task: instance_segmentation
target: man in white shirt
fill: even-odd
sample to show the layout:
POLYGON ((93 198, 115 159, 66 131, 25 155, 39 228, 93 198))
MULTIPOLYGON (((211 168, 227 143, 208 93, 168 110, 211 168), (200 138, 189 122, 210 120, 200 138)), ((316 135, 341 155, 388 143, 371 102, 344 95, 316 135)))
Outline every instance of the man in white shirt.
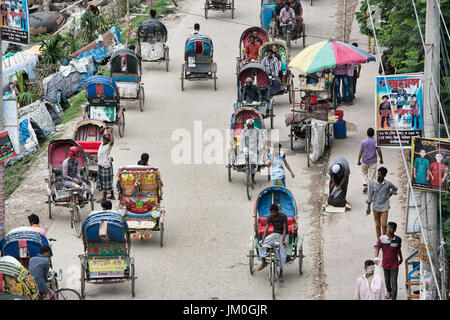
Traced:
POLYGON ((375 268, 375 264, 373 260, 366 260, 364 268, 366 273, 358 278, 357 279, 355 293, 355 300, 384 300, 384 287, 382 279, 374 273, 375 268))
POLYGON ((111 194, 108 199, 115 200, 113 188, 113 181, 114 175, 110 155, 111 150, 114 143, 114 139, 112 135, 112 128, 108 127, 107 129, 109 133, 104 134, 102 143, 99 148, 98 153, 98 173, 97 186, 100 191, 103 191, 103 198, 98 200, 98 204, 106 201, 107 193, 110 192, 111 194))
POLYGON ((198 23, 195 23, 194 27, 194 31, 190 33, 189 37, 193 37, 191 36, 195 35, 199 34, 200 26, 198 23))
POLYGON ((246 128, 242 130, 239 142, 240 153, 249 154, 249 160, 250 166, 252 170, 252 188, 255 189, 255 183, 254 179, 258 166, 259 149, 261 149, 263 144, 260 130, 254 127, 254 120, 249 118, 246 122, 246 128))

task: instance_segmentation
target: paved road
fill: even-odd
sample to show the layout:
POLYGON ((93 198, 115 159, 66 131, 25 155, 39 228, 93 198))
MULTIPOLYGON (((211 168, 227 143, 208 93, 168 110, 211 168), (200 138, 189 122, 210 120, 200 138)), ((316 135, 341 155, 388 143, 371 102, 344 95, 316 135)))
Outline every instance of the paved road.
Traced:
MULTIPOLYGON (((143 78, 146 94, 146 109, 142 114, 134 103, 127 103, 125 138, 119 138, 115 131, 116 142, 112 153, 116 172, 119 165, 135 164, 142 152, 149 152, 152 164, 160 167, 165 186, 163 202, 167 210, 165 244, 161 249, 159 245, 159 233, 155 234, 153 239, 132 241, 132 254, 136 262, 136 299, 271 299, 267 270, 250 276, 247 257, 249 238, 252 233, 252 217, 253 201, 247 201, 242 174, 233 173, 233 183, 227 182, 227 172, 224 164, 194 164, 194 147, 192 147, 192 164, 175 164, 170 155, 177 142, 170 139, 176 130, 185 129, 191 134, 192 142, 200 140, 201 136, 194 137, 194 123, 201 124, 204 132, 209 129, 219 129, 224 134, 229 125, 233 102, 236 97, 235 58, 238 53, 238 43, 240 35, 247 25, 259 25, 259 1, 236 1, 235 19, 231 21, 230 12, 220 13, 210 12, 208 21, 203 18, 203 1, 186 0, 181 3, 182 11, 192 12, 168 23, 171 61, 170 72, 166 73, 164 65, 145 64, 143 78), (195 22, 201 23, 201 31, 211 36, 215 46, 215 60, 218 66, 218 90, 214 91, 212 82, 188 82, 185 86, 185 91, 181 92, 179 78, 183 56, 184 42, 195 22)), ((295 152, 288 150, 288 130, 284 125, 284 115, 289 109, 287 95, 276 98, 275 123, 291 164, 297 176, 293 179, 287 178, 287 184, 297 198, 300 212, 300 227, 305 236, 305 247, 304 274, 299 278, 297 264, 288 265, 285 275, 285 283, 277 286, 279 299, 310 299, 315 296, 316 250, 320 243, 317 232, 319 211, 311 200, 321 178, 320 165, 313 169, 306 168, 306 159, 302 148, 295 152)), ((82 241, 74 236, 69 227, 67 208, 56 208, 48 235, 59 240, 54 245, 54 266, 64 269, 66 286, 79 288, 79 261, 77 255, 83 252, 82 241)), ((304 12, 307 28, 313 35, 327 37, 333 33, 335 1, 316 0, 313 7, 305 4, 304 12)), ((131 282, 121 284, 101 285, 87 284, 87 299, 131 299, 131 282)), ((257 190, 268 185, 266 176, 257 176, 257 190)), ((292 47, 294 55, 301 50, 300 41, 292 47)), ((319 40, 315 38, 307 38, 307 46, 319 40)))

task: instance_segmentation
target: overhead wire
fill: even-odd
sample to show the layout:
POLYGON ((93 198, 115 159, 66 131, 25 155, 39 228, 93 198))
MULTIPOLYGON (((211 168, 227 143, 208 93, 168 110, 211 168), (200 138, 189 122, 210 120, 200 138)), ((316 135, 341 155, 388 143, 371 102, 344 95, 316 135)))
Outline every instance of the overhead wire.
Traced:
MULTIPOLYGON (((423 226, 420 215, 418 215, 419 219, 419 223, 422 235, 427 252, 427 255, 430 262, 433 278, 437 288, 439 288, 436 274, 432 260, 427 240, 425 235, 423 226)), ((404 148, 400 137, 398 128, 397 123, 393 123, 395 124, 395 129, 399 144, 400 145, 401 153, 406 174, 408 180, 409 188, 413 191, 411 179, 406 160, 404 153, 404 148)), ((375 28, 374 26, 372 14, 371 13, 369 0, 366 0, 372 28, 374 36, 377 53, 381 61, 381 55, 375 28)), ((387 84, 387 80, 383 64, 381 62, 382 73, 384 80, 387 95, 389 95, 387 84)), ((411 193, 416 212, 419 212, 416 198, 414 192, 411 193)), ((392 114, 394 114, 393 106, 391 104, 390 106, 392 114)), ((440 291, 438 290, 439 299, 443 300, 442 299, 440 291)))

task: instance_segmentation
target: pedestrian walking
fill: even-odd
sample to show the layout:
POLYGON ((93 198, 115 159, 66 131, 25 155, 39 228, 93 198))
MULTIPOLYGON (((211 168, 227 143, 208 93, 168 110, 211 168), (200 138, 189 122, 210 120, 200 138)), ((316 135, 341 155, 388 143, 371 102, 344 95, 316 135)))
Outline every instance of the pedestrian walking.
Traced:
POLYGON ((363 178, 363 192, 367 194, 369 183, 375 179, 377 167, 377 153, 380 159, 380 164, 383 164, 383 158, 382 153, 380 148, 376 146, 376 141, 374 138, 374 134, 375 132, 373 128, 367 128, 367 138, 361 142, 360 150, 358 158, 358 166, 362 166, 361 167, 363 178))
POLYGON ((342 96, 342 99, 345 99, 346 105, 350 105, 351 100, 350 98, 349 85, 349 81, 347 73, 348 71, 349 66, 350 65, 347 64, 343 65, 339 65, 334 69, 335 81, 335 90, 337 105, 335 106, 340 106, 342 101, 341 100, 341 81, 343 84, 343 89, 345 93, 346 94, 342 96))
POLYGON ((98 153, 98 173, 97 186, 100 191, 103 191, 103 198, 98 200, 98 204, 106 201, 107 193, 110 192, 111 196, 107 199, 115 200, 113 188, 113 179, 114 177, 112 165, 112 159, 110 155, 114 141, 112 134, 112 127, 107 128, 109 133, 104 133, 102 143, 99 148, 98 153))
POLYGON ((398 225, 394 222, 389 222, 387 228, 387 234, 381 236, 378 241, 376 251, 375 265, 379 263, 378 255, 381 248, 383 254, 382 261, 382 267, 384 271, 385 282, 387 294, 386 295, 386 299, 396 300, 398 288, 397 283, 398 273, 398 269, 403 260, 401 249, 401 245, 402 239, 394 234, 398 225))
POLYGON ((375 264, 373 260, 365 260, 364 267, 365 273, 357 279, 356 283, 355 294, 355 300, 383 300, 385 295, 385 291, 382 278, 374 273, 375 269, 375 264))
POLYGON ((380 167, 378 170, 377 180, 370 183, 368 198, 366 202, 368 205, 366 213, 369 215, 371 211, 371 204, 373 201, 373 212, 375 224, 377 239, 379 239, 381 235, 385 235, 387 231, 388 212, 390 208, 390 204, 389 200, 392 195, 397 194, 398 188, 393 184, 385 179, 386 175, 388 171, 385 167, 380 167))
POLYGON ((351 209, 350 204, 346 200, 346 196, 348 185, 350 170, 349 163, 344 157, 340 157, 333 160, 328 168, 328 172, 330 176, 328 204, 337 207, 346 207, 347 209, 351 209))
POLYGON ((288 163, 286 159, 285 153, 281 151, 281 144, 276 142, 273 146, 273 151, 268 154, 268 160, 267 166, 270 167, 271 178, 273 185, 276 185, 286 187, 285 180, 285 172, 283 163, 290 172, 292 178, 296 177, 295 176, 288 163))

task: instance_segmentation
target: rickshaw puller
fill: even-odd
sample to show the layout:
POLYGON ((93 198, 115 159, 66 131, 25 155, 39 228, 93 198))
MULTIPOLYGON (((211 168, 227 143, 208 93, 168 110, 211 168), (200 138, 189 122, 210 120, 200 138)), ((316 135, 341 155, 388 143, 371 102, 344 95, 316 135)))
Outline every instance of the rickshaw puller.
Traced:
POLYGON ((270 209, 270 216, 267 218, 265 230, 262 238, 259 244, 259 255, 262 260, 262 264, 257 270, 260 271, 266 267, 268 263, 265 259, 268 255, 267 249, 261 246, 264 245, 273 245, 277 242, 281 243, 281 246, 277 250, 276 254, 279 260, 280 272, 279 278, 279 282, 283 282, 282 274, 286 263, 287 254, 286 245, 286 239, 288 239, 287 230, 287 216, 283 213, 278 210, 278 206, 275 204, 271 204, 270 209), (273 233, 267 236, 270 223, 273 225, 273 233))
POLYGON ((249 78, 246 78, 246 83, 244 87, 242 89, 242 100, 246 102, 248 104, 250 104, 254 102, 260 102, 262 98, 261 92, 258 86, 254 85, 253 86, 253 81, 251 77, 247 77, 249 78))
POLYGON ((258 165, 259 147, 260 149, 262 144, 261 141, 261 134, 258 128, 254 128, 254 119, 247 119, 246 123, 246 127, 242 131, 240 138, 240 152, 245 154, 248 153, 252 179, 252 185, 253 190, 255 187, 255 182, 254 178, 257 170, 258 165), (248 139, 248 141, 245 140, 248 139))

